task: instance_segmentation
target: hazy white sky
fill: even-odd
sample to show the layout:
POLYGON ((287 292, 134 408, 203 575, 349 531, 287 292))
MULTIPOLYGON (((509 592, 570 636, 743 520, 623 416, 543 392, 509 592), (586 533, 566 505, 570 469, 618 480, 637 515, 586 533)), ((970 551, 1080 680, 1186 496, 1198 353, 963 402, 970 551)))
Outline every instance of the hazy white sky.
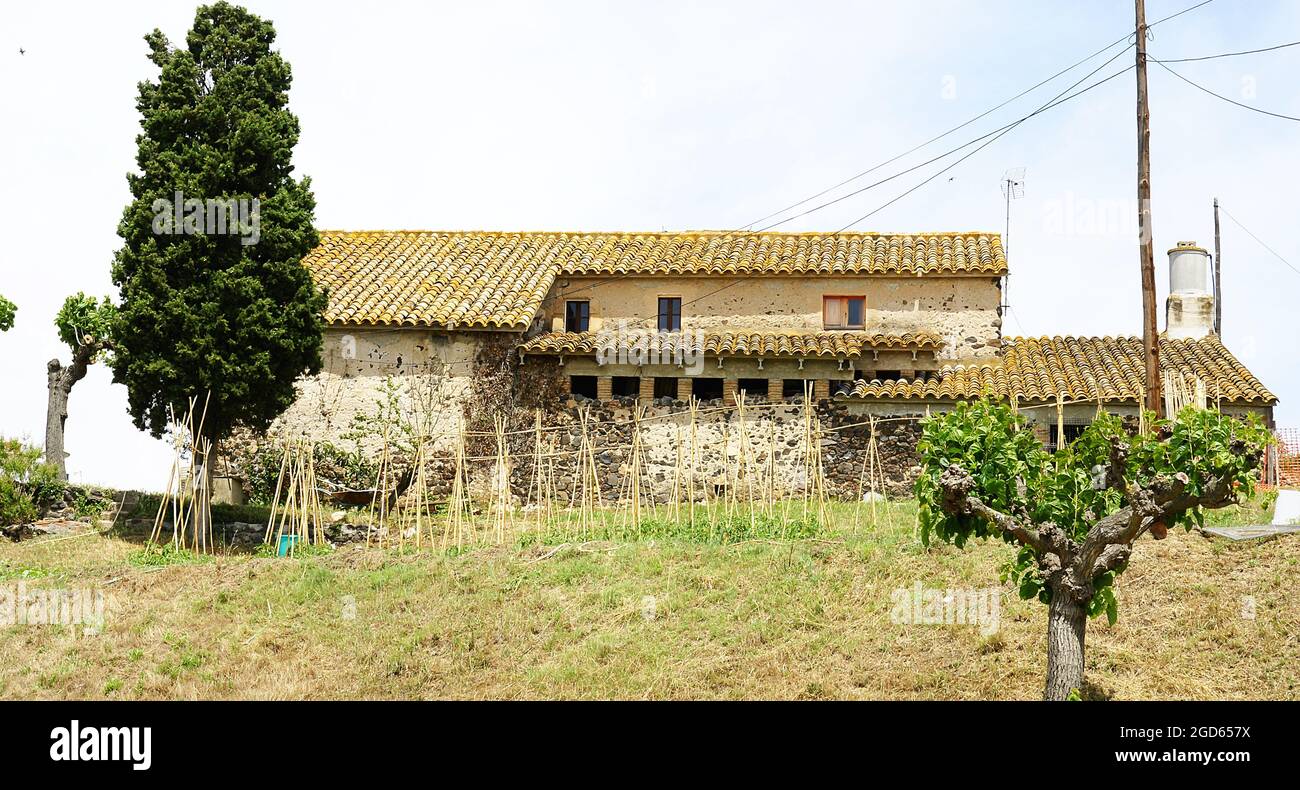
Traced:
MULTIPOLYGON (((253 0, 245 5, 274 22, 295 78, 290 100, 304 131, 295 156, 299 172, 313 176, 320 228, 652 230, 737 227, 827 187, 970 118, 1125 34, 1133 25, 1131 0, 1066 3, 1020 0, 948 2, 654 2, 296 3, 253 0)), ((178 43, 192 22, 195 3, 49 2, 6 5, 0 36, 0 222, 0 292, 19 305, 17 326, 0 337, 0 435, 44 439, 46 360, 67 356, 51 323, 61 301, 72 292, 112 293, 109 269, 135 151, 137 82, 156 75, 141 37, 157 26, 178 43)), ((861 231, 1002 230, 1005 211, 998 180, 1007 168, 1027 167, 1026 196, 1013 205, 1009 334, 1140 334, 1140 293, 1136 238, 1134 85, 1131 73, 1027 122, 941 177, 855 227, 861 231)), ((1296 192, 1300 179, 1300 124, 1244 111, 1201 93, 1153 66, 1151 76, 1154 213, 1161 322, 1167 281, 1165 250, 1184 238, 1212 244, 1212 197, 1294 265, 1300 266, 1296 192)), ((1281 399, 1279 423, 1300 423, 1297 300, 1300 278, 1224 217, 1224 341, 1281 399)), ((72 392, 67 440, 73 480, 158 489, 165 482, 167 450, 131 425, 123 389, 98 365, 72 392)), ((1300 2, 1217 1, 1155 28, 1151 56, 1176 58, 1263 47, 1300 39, 1300 2)), ((1279 113, 1300 117, 1300 46, 1269 53, 1174 66, 1187 76, 1226 96, 1279 113)), ((1031 112, 1119 48, 883 172, 916 163, 1031 112)), ((942 166, 937 164, 786 225, 787 230, 834 230, 880 206, 942 166)), ((1194 0, 1147 0, 1150 21, 1194 4, 1194 0)), ((1127 53, 1098 76, 1133 62, 1127 53)))

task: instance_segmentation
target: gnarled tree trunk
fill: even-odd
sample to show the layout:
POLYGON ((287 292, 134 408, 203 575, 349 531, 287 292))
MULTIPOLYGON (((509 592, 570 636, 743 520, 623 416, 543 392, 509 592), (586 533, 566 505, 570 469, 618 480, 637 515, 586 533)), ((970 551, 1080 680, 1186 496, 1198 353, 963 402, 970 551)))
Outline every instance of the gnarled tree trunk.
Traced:
POLYGON ((1052 591, 1048 620, 1048 660, 1046 685, 1044 699, 1050 701, 1059 701, 1067 699, 1073 690, 1082 690, 1084 675, 1084 652, 1087 611, 1084 605, 1075 600, 1068 590, 1057 588, 1052 591))
POLYGON ((89 364, 99 348, 83 344, 74 355, 72 364, 65 368, 57 358, 47 362, 47 382, 48 390, 47 421, 45 435, 45 461, 55 466, 60 480, 67 480, 65 447, 64 438, 70 392, 75 383, 85 377, 89 364))

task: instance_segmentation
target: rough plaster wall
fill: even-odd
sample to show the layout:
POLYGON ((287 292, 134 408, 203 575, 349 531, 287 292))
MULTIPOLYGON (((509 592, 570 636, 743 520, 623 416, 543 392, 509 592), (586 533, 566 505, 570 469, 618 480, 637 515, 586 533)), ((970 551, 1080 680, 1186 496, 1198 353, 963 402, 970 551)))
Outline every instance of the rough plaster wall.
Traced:
POLYGON ((563 329, 565 294, 590 301, 591 330, 612 330, 625 320, 632 329, 654 329, 659 296, 683 298, 683 327, 735 331, 776 330, 822 330, 822 297, 826 295, 865 295, 867 310, 865 330, 899 334, 920 331, 936 332, 945 339, 944 359, 963 359, 994 354, 1001 338, 1001 320, 998 315, 1000 291, 996 278, 986 277, 879 277, 817 278, 759 277, 748 278, 632 277, 613 283, 597 278, 571 278, 558 280, 552 290, 543 326, 563 329))
MULTIPOLYGON (((350 450, 356 443, 343 437, 351 431, 356 415, 374 415, 390 381, 397 385, 401 412, 412 417, 421 410, 416 404, 424 399, 433 404, 430 417, 433 435, 454 436, 471 387, 474 357, 484 340, 474 333, 433 333, 426 330, 341 329, 332 327, 325 330, 322 373, 297 382, 298 399, 275 423, 270 430, 271 435, 329 441, 350 450)), ((363 442, 363 449, 372 450, 380 441, 372 438, 363 442)))

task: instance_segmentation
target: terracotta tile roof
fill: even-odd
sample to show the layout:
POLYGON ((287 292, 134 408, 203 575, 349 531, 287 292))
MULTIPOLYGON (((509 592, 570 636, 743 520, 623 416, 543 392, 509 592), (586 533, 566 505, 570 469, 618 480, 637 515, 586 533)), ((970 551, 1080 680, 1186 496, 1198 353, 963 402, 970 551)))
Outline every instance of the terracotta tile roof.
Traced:
MULTIPOLYGON (((960 399, 978 397, 985 393, 1007 399, 1013 391, 1025 402, 1054 400, 1059 392, 1064 400, 1086 400, 1100 397, 1107 401, 1134 400, 1140 391, 1144 375, 1141 339, 1136 337, 1102 338, 1061 337, 1021 338, 1004 338, 998 362, 969 366, 946 366, 928 381, 884 381, 858 382, 848 396, 864 398, 899 398, 960 399)), ((1204 379, 1210 397, 1222 396, 1223 400, 1267 405, 1278 399, 1214 337, 1195 340, 1160 340, 1161 366, 1204 379)))
POLYGON ((941 347, 942 339, 931 333, 911 333, 903 335, 857 332, 705 332, 700 335, 688 330, 680 333, 654 332, 603 333, 597 332, 570 333, 558 332, 538 335, 519 346, 525 354, 565 354, 580 355, 595 354, 603 350, 616 350, 614 346, 643 349, 656 354, 675 351, 684 343, 690 343, 689 349, 694 353, 700 351, 709 356, 822 357, 856 358, 864 351, 875 349, 935 350, 941 347))
POLYGON ((759 233, 706 231, 674 233, 608 233, 559 235, 568 248, 563 256, 565 274, 594 274, 785 275, 800 274, 979 274, 1000 275, 1007 271, 1000 235, 983 233, 948 233, 905 235, 866 233, 759 233))
POLYGON ((319 284, 330 289, 327 322, 369 325, 455 326, 485 328, 525 328, 539 309, 552 282, 558 275, 858 275, 862 274, 947 275, 983 274, 994 276, 1006 273, 1006 261, 998 233, 942 233, 907 235, 864 233, 752 233, 711 231, 668 233, 581 233, 545 232, 321 231, 321 244, 303 260, 319 284))
POLYGON ((526 234, 439 233, 415 231, 373 232, 323 232, 320 245, 303 260, 319 284, 329 289, 329 302, 325 315, 326 322, 365 325, 456 326, 470 328, 526 328, 538 310, 558 271, 558 248, 535 245, 526 234))

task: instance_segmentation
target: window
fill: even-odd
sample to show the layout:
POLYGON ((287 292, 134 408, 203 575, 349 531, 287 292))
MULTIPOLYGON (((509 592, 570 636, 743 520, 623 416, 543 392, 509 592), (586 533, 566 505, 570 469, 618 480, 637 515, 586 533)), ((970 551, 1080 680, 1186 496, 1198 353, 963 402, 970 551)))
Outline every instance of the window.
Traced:
POLYGON ((894 370, 878 369, 875 374, 875 378, 883 382, 888 381, 898 381, 901 377, 901 370, 894 370))
POLYGON ((589 330, 590 307, 589 301, 567 301, 565 313, 565 332, 585 332, 589 330))
POLYGON ((823 296, 823 307, 824 329, 862 329, 865 325, 865 297, 859 296, 823 296))
POLYGON ((1056 424, 1049 424, 1048 439, 1048 449, 1054 451, 1058 450, 1074 442, 1083 433, 1087 426, 1086 424, 1067 424, 1062 426, 1064 429, 1064 445, 1058 440, 1056 424))
POLYGON ((723 380, 720 378, 695 378, 693 381, 693 395, 699 400, 708 400, 721 399, 723 392, 723 380))
POLYGON ((614 376, 612 379, 612 388, 611 393, 613 397, 635 397, 639 396, 640 381, 639 377, 631 376, 614 376))
POLYGON ((579 396, 595 400, 597 396, 597 376, 589 376, 575 375, 570 377, 570 391, 572 395, 579 396))
POLYGON ((766 399, 768 392, 768 383, 766 379, 742 378, 737 381, 737 390, 745 394, 748 399, 766 399))
POLYGON ((806 387, 809 391, 813 385, 812 380, 794 379, 784 379, 782 387, 782 397, 786 398, 803 397, 806 393, 806 387))
POLYGON ((681 317, 682 299, 678 297, 659 297, 658 302, 658 330, 671 332, 680 331, 681 327, 681 317))
POLYGON ((656 377, 654 380, 654 395, 655 399, 667 397, 675 400, 678 396, 678 379, 671 377, 656 377))

